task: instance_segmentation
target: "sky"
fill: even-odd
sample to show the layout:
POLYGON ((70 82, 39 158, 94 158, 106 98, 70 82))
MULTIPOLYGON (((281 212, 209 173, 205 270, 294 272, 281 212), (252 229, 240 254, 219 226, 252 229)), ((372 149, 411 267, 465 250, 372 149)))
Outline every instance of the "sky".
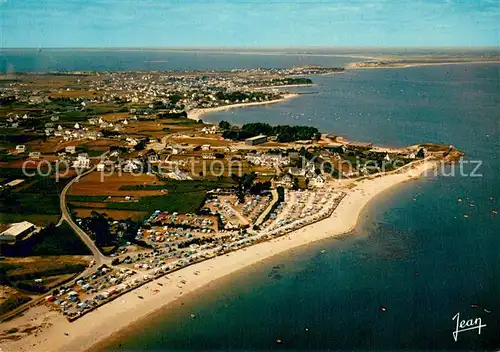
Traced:
POLYGON ((206 46, 351 46, 416 47, 439 46, 500 46, 500 0, 285 0, 185 0, 0 0, 0 40, 2 48, 31 47, 147 47, 206 46))

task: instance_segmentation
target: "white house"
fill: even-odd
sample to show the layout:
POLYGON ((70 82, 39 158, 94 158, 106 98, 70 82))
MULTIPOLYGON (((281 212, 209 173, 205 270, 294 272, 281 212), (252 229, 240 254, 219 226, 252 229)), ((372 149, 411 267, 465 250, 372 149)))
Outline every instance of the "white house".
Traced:
POLYGON ((34 159, 40 159, 41 155, 41 153, 39 152, 30 152, 28 156, 29 158, 34 159))
POLYGON ((26 146, 24 145, 17 145, 16 148, 16 152, 20 153, 24 153, 26 149, 26 146))
POLYGON ((82 153, 77 156, 76 160, 74 160, 73 164, 73 168, 79 169, 83 169, 91 167, 90 166, 90 160, 87 153, 82 153))
POLYGON ((66 146, 65 148, 65 152, 71 154, 77 153, 76 152, 76 146, 66 146))
POLYGON ((211 146, 209 144, 205 144, 201 146, 201 149, 205 151, 208 150, 212 149, 211 148, 211 146))
POLYGON ((177 155, 177 154, 181 154, 183 152, 183 148, 179 147, 172 147, 172 154, 177 155))
POLYGON ((105 167, 105 164, 103 163, 99 163, 96 168, 97 171, 99 172, 103 172, 105 167))
POLYGON ((277 176, 273 181, 274 187, 281 186, 288 188, 292 186, 293 184, 293 179, 291 175, 289 174, 285 174, 282 176, 277 176))
POLYGON ((209 127, 208 126, 204 127, 203 127, 201 131, 206 134, 213 134, 217 133, 217 126, 213 125, 209 127))
POLYGON ((320 175, 318 175, 310 179, 310 181, 309 185, 316 187, 320 187, 324 186, 325 182, 325 179, 320 175))
POLYGON ((139 166, 137 164, 130 160, 127 160, 125 164, 123 166, 122 170, 125 172, 133 172, 137 170, 138 170, 139 166))

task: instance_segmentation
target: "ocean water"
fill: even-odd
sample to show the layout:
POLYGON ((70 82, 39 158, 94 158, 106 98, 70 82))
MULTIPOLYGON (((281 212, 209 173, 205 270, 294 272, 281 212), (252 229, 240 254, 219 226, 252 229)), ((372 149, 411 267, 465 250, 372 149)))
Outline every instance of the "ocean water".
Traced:
POLYGON ((244 68, 277 68, 308 65, 317 65, 325 67, 342 67, 351 62, 360 60, 350 57, 339 57, 308 55, 308 53, 283 55, 266 52, 262 55, 251 55, 247 53, 232 53, 192 51, 183 51, 136 49, 109 50, 103 49, 45 49, 41 50, 33 49, 0 49, 0 73, 11 72, 35 72, 60 71, 140 71, 163 70, 223 69, 244 68))
MULTIPOLYGON (((427 141, 453 144, 467 153, 466 161, 481 161, 480 177, 460 177, 430 176, 395 187, 372 201, 364 210, 360 222, 351 235, 336 239, 328 239, 276 256, 219 281, 203 291, 185 299, 183 303, 163 310, 148 322, 135 326, 122 340, 113 342, 106 350, 231 350, 250 351, 273 350, 491 350, 500 348, 500 218, 491 211, 500 208, 500 65, 451 65, 400 69, 350 71, 342 75, 315 77, 316 86, 299 91, 311 93, 277 105, 254 107, 207 115, 204 120, 217 121, 222 119, 237 123, 258 121, 315 125, 323 131, 386 145, 406 145, 427 141), (476 331, 463 332, 456 343, 452 335, 456 325, 452 319, 459 312, 462 319, 481 317, 485 325, 479 336, 476 331), (387 308, 386 312, 379 311, 381 304, 387 308), (279 345, 275 342, 278 337, 284 342, 279 345), (470 304, 478 304, 481 308, 473 308, 470 304)), ((476 166, 464 165, 465 172, 470 172, 476 166)))

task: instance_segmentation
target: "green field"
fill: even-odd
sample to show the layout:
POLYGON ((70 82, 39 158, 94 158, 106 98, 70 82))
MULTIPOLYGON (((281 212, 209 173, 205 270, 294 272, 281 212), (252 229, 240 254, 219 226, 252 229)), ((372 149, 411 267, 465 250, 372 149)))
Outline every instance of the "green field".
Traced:
POLYGON ((141 197, 138 202, 128 203, 108 203, 106 208, 111 209, 143 211, 151 212, 158 209, 164 211, 184 213, 191 213, 197 211, 203 202, 207 191, 216 188, 225 188, 233 186, 233 182, 228 179, 213 181, 167 181, 165 185, 161 185, 163 189, 167 189, 168 193, 164 195, 141 197))
POLYGON ((101 202, 105 201, 108 197, 109 196, 91 195, 67 195, 65 199, 69 202, 101 202))
POLYGON ((60 216, 59 214, 50 215, 50 214, 46 215, 42 214, 32 214, 10 213, 6 213, 2 212, 0 215, 0 223, 12 223, 26 221, 30 222, 38 226, 44 227, 51 223, 55 223, 59 220, 60 216))
MULTIPOLYGON (((9 189, 3 190, 0 194, 0 213, 35 214, 52 215, 56 215, 60 214, 59 201, 59 195, 62 189, 68 180, 62 180, 58 183, 54 178, 43 176, 34 176, 25 181, 29 186, 18 191, 9 189)), ((26 176, 21 177, 26 179, 26 176)))
POLYGON ((43 230, 40 236, 40 241, 35 244, 31 249, 29 253, 30 256, 61 255, 89 255, 92 253, 76 234, 65 220, 59 227, 50 226, 43 230))

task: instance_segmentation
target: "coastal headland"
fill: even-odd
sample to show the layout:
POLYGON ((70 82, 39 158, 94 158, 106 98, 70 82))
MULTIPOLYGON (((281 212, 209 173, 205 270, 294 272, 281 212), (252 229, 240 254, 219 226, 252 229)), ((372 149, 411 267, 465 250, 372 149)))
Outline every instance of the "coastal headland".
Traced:
MULTIPOLYGON (((259 86, 277 88, 305 80, 286 77, 297 72, 305 75, 343 72, 337 68, 294 68, 250 71, 167 73, 108 73, 104 76, 91 73, 64 73, 9 77, 2 104, 6 105, 4 127, 12 143, 4 147, 5 185, 15 187, 27 181, 16 193, 4 192, 2 196, 17 206, 17 213, 35 214, 41 210, 37 191, 43 188, 46 206, 43 210, 60 220, 60 208, 72 210, 56 225, 44 224, 42 243, 51 234, 67 231, 65 235, 53 240, 56 245, 42 246, 44 255, 63 256, 74 253, 82 263, 63 266, 65 277, 44 281, 48 277, 62 273, 60 268, 37 267, 37 259, 32 260, 33 272, 7 275, 13 298, 21 298, 20 287, 39 290, 26 300, 8 301, 10 310, 3 316, 0 349, 11 351, 83 351, 118 334, 128 326, 211 282, 287 250, 323 239, 345 235, 354 229, 363 208, 375 197, 391 187, 414 179, 461 154, 453 147, 426 143, 405 148, 373 147, 372 143, 348 141, 339 135, 321 134, 316 127, 252 123, 236 127, 224 120, 216 125, 198 123, 204 113, 243 107, 280 103, 299 94, 258 91, 259 86), (28 176, 20 172, 27 164, 38 165, 42 162, 48 167, 66 165, 63 178, 59 173, 28 176), (61 249, 60 241, 76 234, 85 241, 71 240, 61 249), (213 164, 227 166, 227 174, 214 172, 213 164), (242 168, 239 176, 233 168, 235 161, 242 168), (19 139, 26 132, 32 140, 19 139), (87 246, 94 248, 92 261, 87 246), (35 88, 37 96, 25 93, 35 88), (63 191, 55 179, 65 183, 63 191), (29 79, 35 83, 28 85, 22 83, 29 79)), ((2 263, 8 271, 20 263, 15 253, 2 263)))
POLYGON ((468 64, 500 64, 500 58, 496 57, 480 58, 476 57, 470 58, 419 58, 415 57, 415 58, 404 59, 400 58, 379 58, 375 60, 349 63, 346 67, 348 69, 365 69, 388 68, 405 68, 427 66, 459 65, 468 64))

